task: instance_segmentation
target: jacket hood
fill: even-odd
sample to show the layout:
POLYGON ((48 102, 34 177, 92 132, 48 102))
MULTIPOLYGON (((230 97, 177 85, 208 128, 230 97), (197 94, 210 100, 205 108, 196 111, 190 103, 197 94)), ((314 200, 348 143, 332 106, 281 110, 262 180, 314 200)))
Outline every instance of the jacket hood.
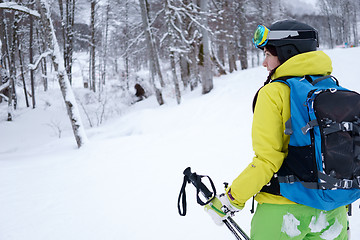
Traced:
POLYGON ((271 77, 271 79, 276 79, 282 77, 288 76, 301 77, 307 75, 330 75, 332 71, 332 62, 329 56, 322 51, 312 51, 296 55, 285 62, 278 67, 275 72, 271 77))

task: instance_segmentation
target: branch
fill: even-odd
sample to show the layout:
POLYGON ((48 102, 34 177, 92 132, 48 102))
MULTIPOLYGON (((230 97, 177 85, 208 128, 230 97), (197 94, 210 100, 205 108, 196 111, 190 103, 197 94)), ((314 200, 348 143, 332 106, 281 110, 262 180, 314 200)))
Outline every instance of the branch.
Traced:
POLYGON ((10 82, 11 81, 7 81, 5 84, 1 85, 0 86, 0 92, 7 88, 8 86, 9 88, 10 82))
POLYGON ((51 51, 47 51, 47 52, 42 53, 38 59, 34 64, 30 64, 28 65, 30 70, 34 70, 37 69, 38 65, 39 66, 41 60, 46 57, 52 54, 52 52, 51 51))
POLYGON ((127 50, 126 48, 124 52, 121 56, 120 54, 120 57, 124 57, 127 53, 128 50, 136 43, 137 43, 140 38, 144 33, 144 31, 143 31, 128 45, 127 50))
POLYGON ((0 9, 6 9, 11 10, 18 11, 31 15, 35 17, 40 18, 40 14, 37 11, 33 10, 30 9, 24 6, 18 5, 17 3, 13 2, 8 2, 6 3, 0 3, 0 9))
POLYGON ((0 97, 3 97, 7 102, 9 99, 9 98, 3 94, 0 93, 0 97))

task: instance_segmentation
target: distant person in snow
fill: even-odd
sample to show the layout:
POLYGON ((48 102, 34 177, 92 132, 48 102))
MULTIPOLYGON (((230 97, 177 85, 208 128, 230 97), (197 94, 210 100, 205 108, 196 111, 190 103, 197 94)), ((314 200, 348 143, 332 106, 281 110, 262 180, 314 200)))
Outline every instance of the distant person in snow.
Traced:
MULTIPOLYGON (((331 239, 347 239, 347 217, 346 206, 341 206, 327 211, 296 203, 281 195, 278 175, 283 163, 287 163, 290 150, 294 151, 289 146, 290 136, 286 134, 286 124, 290 117, 290 88, 283 82, 273 80, 278 79, 285 80, 299 76, 304 81, 309 81, 331 73, 332 69, 331 59, 323 51, 317 51, 318 43, 318 34, 314 28, 306 24, 292 20, 282 20, 274 23, 268 28, 263 25, 259 25, 255 32, 253 40, 255 46, 263 50, 265 57, 262 65, 270 72, 262 88, 256 93, 253 103, 252 143, 255 155, 252 161, 233 182, 227 189, 225 194, 216 197, 204 208, 218 224, 230 213, 234 213, 243 209, 246 202, 253 197, 258 203, 256 210, 251 223, 251 240, 306 239, 327 239, 325 234, 333 234, 331 239)), ((298 169, 301 169, 308 156, 302 149, 297 149, 297 153, 292 152, 292 156, 296 158, 299 163, 298 169)))
POLYGON ((137 98, 137 102, 142 100, 146 97, 145 95, 145 91, 143 87, 139 84, 137 82, 134 87, 136 91, 135 95, 137 98))

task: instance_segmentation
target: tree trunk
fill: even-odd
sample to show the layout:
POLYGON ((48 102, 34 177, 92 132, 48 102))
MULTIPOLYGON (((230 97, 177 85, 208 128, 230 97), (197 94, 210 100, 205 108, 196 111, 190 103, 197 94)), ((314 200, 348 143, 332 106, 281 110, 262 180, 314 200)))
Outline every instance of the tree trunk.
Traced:
POLYGON ((208 5, 207 0, 201 0, 200 4, 200 8, 203 15, 202 16, 202 34, 203 52, 203 56, 204 60, 203 61, 202 72, 201 77, 202 75, 202 93, 205 94, 209 93, 213 88, 213 75, 210 57, 210 42, 207 29, 208 29, 208 24, 207 17, 206 13, 208 13, 208 5))
POLYGON ((12 29, 12 42, 10 52, 10 64, 9 68, 10 76, 9 97, 8 102, 8 116, 7 120, 12 122, 13 118, 13 109, 16 109, 17 102, 16 99, 16 88, 15 90, 16 73, 15 58, 16 46, 17 38, 18 24, 20 20, 18 11, 14 13, 14 19, 12 29))
POLYGON ((172 73, 172 77, 175 89, 175 93, 177 102, 179 105, 181 102, 181 94, 178 80, 176 72, 176 65, 175 61, 174 52, 172 51, 170 51, 170 60, 172 73))
POLYGON ((96 64, 95 53, 96 48, 95 35, 95 14, 96 0, 92 0, 91 3, 91 16, 90 29, 91 33, 90 48, 90 57, 89 66, 90 64, 89 71, 90 71, 89 75, 89 79, 92 91, 96 92, 96 78, 95 80, 96 74, 96 69, 95 62, 96 64))
MULTIPOLYGON (((30 22, 29 45, 29 61, 32 65, 34 63, 33 60, 33 18, 30 14, 30 22)), ((36 106, 35 91, 34 75, 34 71, 31 67, 30 71, 30 75, 31 91, 32 104, 33 110, 36 106)))
MULTIPOLYGON (((2 31, 0 31, 0 45, 1 43, 0 50, 0 63, 2 66, 2 67, 6 66, 4 64, 3 56, 5 55, 6 49, 6 38, 5 26, 6 28, 4 21, 5 21, 4 16, 4 11, 0 11, 0 29, 2 29, 2 31)), ((0 2, 4 2, 1 0, 0 0, 0 2)), ((0 98, 1 99, 1 96, 0 98)), ((0 101, 1 103, 1 100, 0 101)))
POLYGON ((106 14, 105 25, 103 42, 102 47, 103 54, 102 57, 103 67, 102 65, 101 81, 102 85, 105 85, 106 81, 107 60, 108 56, 107 55, 108 43, 108 39, 109 19, 110 7, 109 2, 108 5, 106 7, 106 14))
POLYGON ((86 143, 87 139, 78 108, 71 86, 67 77, 66 71, 64 67, 63 59, 61 55, 59 46, 57 41, 53 24, 49 14, 48 3, 44 0, 36 0, 38 5, 38 9, 40 9, 42 25, 43 25, 44 36, 47 44, 47 49, 51 51, 51 57, 55 72, 56 72, 60 87, 68 114, 70 120, 77 145, 79 148, 86 143))
POLYGON ((359 45, 359 39, 358 35, 357 24, 355 23, 353 23, 353 29, 354 43, 354 47, 358 47, 359 45))
POLYGON ((231 73, 235 70, 236 66, 235 59, 236 59, 234 55, 235 51, 234 45, 231 38, 230 40, 228 36, 228 39, 226 40, 227 50, 228 63, 229 67, 229 72, 231 73))
POLYGON ((235 43, 234 32, 235 24, 236 20, 233 16, 235 13, 234 9, 235 5, 234 1, 230 0, 226 0, 225 2, 224 0, 224 7, 223 11, 222 16, 224 23, 223 27, 224 31, 225 39, 227 54, 227 59, 229 71, 231 73, 236 70, 237 48, 235 43))
POLYGON ((238 28, 240 37, 239 52, 239 56, 241 65, 241 69, 243 70, 248 68, 248 58, 247 51, 248 45, 247 47, 248 40, 246 30, 247 18, 246 20, 245 2, 242 0, 238 1, 237 2, 236 14, 237 16, 238 28))
POLYGON ((8 23, 14 17, 6 18, 6 14, 5 17, 3 21, 4 23, 4 27, 5 39, 4 43, 5 49, 5 55, 4 53, 5 59, 3 59, 3 64, 6 69, 9 69, 10 67, 10 52, 11 42, 10 44, 11 37, 9 32, 9 28, 8 23))
MULTIPOLYGON (((48 82, 47 65, 47 61, 45 56, 43 59, 42 57, 41 64, 42 78, 43 90, 46 92, 48 89, 48 82)), ((46 49, 46 44, 44 40, 40 37, 39 29, 36 29, 37 43, 39 52, 44 52, 44 49, 46 49)), ((33 73, 29 76, 33 79, 33 73)), ((33 62, 32 57, 30 62, 33 62)), ((32 68, 31 71, 33 71, 32 68)), ((32 82, 34 81, 32 79, 32 82)))
MULTIPOLYGON (((180 62, 181 76, 185 89, 189 84, 192 91, 197 86, 200 81, 199 72, 199 68, 197 58, 198 51, 197 40, 197 30, 194 25, 191 18, 187 15, 184 15, 182 21, 184 31, 184 35, 187 41, 189 42, 187 47, 188 51, 180 55, 180 62)), ((184 6, 187 6, 191 10, 195 11, 193 3, 192 5, 192 0, 182 0, 184 6)))
POLYGON ((190 65, 187 59, 187 56, 185 55, 180 54, 179 58, 180 64, 180 73, 181 79, 183 83, 184 88, 186 89, 188 87, 190 80, 190 65))
POLYGON ((143 28, 146 39, 146 41, 148 52, 149 66, 151 74, 151 79, 150 81, 156 95, 157 100, 159 104, 160 105, 164 104, 164 102, 161 91, 156 87, 155 79, 157 66, 156 68, 156 60, 158 63, 158 56, 156 53, 156 48, 155 50, 152 34, 149 23, 148 12, 147 8, 146 7, 146 0, 139 0, 142 18, 143 28))
POLYGON ((358 47, 359 43, 358 31, 357 26, 358 28, 357 19, 357 12, 359 9, 358 10, 356 4, 353 3, 353 20, 350 22, 352 22, 351 26, 352 24, 353 33, 354 43, 354 47, 358 47))
POLYGON ((58 0, 59 5, 59 9, 61 20, 62 29, 63 37, 63 52, 64 64, 68 77, 70 84, 72 84, 72 66, 73 58, 72 60, 73 50, 73 34, 75 7, 75 0, 66 0, 65 3, 65 12, 64 9, 64 4, 62 0, 58 0))
POLYGON ((128 54, 129 48, 128 50, 129 44, 129 40, 130 42, 129 35, 129 30, 130 32, 129 23, 129 0, 125 0, 125 30, 124 28, 125 36, 125 49, 126 49, 124 58, 125 64, 125 73, 126 89, 129 90, 129 73, 130 75, 129 66, 129 52, 128 54))
POLYGON ((195 40, 191 47, 192 49, 191 53, 190 54, 192 64, 191 65, 192 78, 190 80, 190 87, 191 91, 195 89, 201 81, 200 74, 200 67, 199 63, 200 61, 198 58, 199 52, 199 48, 197 40, 196 42, 195 40))
POLYGON ((27 93, 25 79, 25 77, 23 65, 22 52, 21 47, 22 47, 19 42, 18 40, 17 43, 18 51, 19 61, 20 65, 21 75, 20 74, 22 81, 23 85, 24 95, 26 103, 26 104, 27 107, 31 106, 29 104, 27 93))
POLYGON ((215 54, 213 50, 212 51, 212 58, 211 56, 212 61, 218 70, 218 73, 221 75, 226 75, 226 71, 224 66, 222 65, 221 60, 219 60, 218 56, 215 54))
POLYGON ((172 16, 175 14, 169 9, 170 4, 169 0, 165 0, 165 13, 167 18, 167 22, 168 34, 170 39, 169 50, 170 65, 171 67, 172 77, 175 89, 175 93, 177 102, 179 105, 181 102, 181 94, 178 80, 176 72, 175 52, 171 49, 173 48, 172 44, 176 45, 175 35, 174 30, 171 23, 173 21, 172 16))
POLYGON ((153 58, 154 63, 155 67, 155 72, 157 75, 159 83, 162 88, 165 87, 165 83, 164 83, 160 66, 159 61, 158 50, 156 44, 155 39, 153 36, 150 23, 152 22, 150 16, 150 7, 148 1, 149 0, 144 0, 146 12, 147 14, 148 26, 149 26, 148 30, 150 34, 151 38, 151 42, 153 50, 154 57, 153 58))
POLYGON ((217 55, 220 62, 222 66, 225 66, 225 54, 224 54, 225 52, 223 44, 220 44, 218 47, 218 53, 217 55))

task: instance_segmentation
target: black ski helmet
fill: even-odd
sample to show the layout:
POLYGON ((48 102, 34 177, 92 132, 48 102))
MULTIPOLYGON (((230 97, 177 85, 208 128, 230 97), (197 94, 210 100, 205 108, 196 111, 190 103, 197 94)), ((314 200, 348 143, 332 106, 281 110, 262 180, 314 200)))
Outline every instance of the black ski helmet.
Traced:
POLYGON ((312 51, 316 51, 318 44, 318 34, 316 30, 312 27, 304 23, 294 20, 281 20, 283 21, 278 21, 272 24, 269 28, 270 31, 298 31, 298 36, 289 36, 285 38, 279 39, 269 39, 266 45, 273 46, 276 48, 277 54, 279 59, 281 63, 298 54, 312 51))

